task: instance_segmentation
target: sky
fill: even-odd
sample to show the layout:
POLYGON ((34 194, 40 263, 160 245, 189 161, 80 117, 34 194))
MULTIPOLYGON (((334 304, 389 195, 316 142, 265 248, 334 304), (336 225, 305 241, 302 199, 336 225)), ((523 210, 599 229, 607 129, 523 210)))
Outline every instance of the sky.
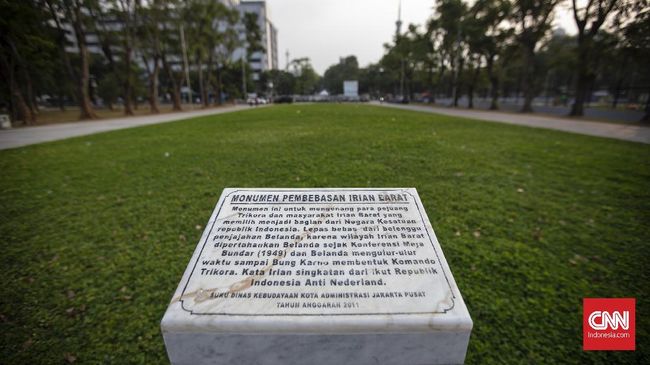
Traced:
MULTIPOLYGON (((398 14, 399 0, 266 0, 270 20, 278 30, 279 67, 284 69, 286 62, 285 53, 288 49, 290 59, 308 57, 317 72, 322 75, 329 66, 338 62, 339 58, 350 55, 357 56, 360 66, 364 67, 368 64, 379 60, 384 53, 383 44, 391 41, 395 33, 395 23, 398 14)), ((433 12, 434 0, 402 0, 402 31, 405 31, 409 23, 423 25, 433 12)), ((560 8, 556 16, 556 25, 560 25, 570 33, 575 33, 572 16, 565 6, 560 8)))

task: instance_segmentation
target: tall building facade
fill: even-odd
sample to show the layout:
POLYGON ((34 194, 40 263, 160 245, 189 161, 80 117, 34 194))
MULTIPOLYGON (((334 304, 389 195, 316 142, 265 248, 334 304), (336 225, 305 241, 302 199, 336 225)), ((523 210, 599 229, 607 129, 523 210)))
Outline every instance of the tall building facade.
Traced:
POLYGON ((277 29, 270 20, 269 10, 265 1, 240 1, 237 7, 240 13, 240 19, 244 19, 245 13, 252 13, 257 15, 258 26, 261 32, 261 44, 264 49, 253 54, 247 57, 246 52, 246 29, 242 21, 237 26, 243 46, 236 50, 233 55, 233 60, 240 60, 244 57, 250 60, 249 65, 253 72, 252 78, 258 79, 260 73, 264 71, 278 68, 277 33, 277 29))
MULTIPOLYGON (((232 61, 241 61, 242 57, 250 60, 249 64, 253 72, 252 78, 259 79, 259 74, 264 71, 278 68, 277 37, 278 31, 269 18, 269 10, 265 1, 215 0, 229 7, 238 10, 240 14, 240 21, 235 27, 242 45, 234 51, 231 57, 232 61), (256 52, 247 58, 246 30, 243 21, 245 12, 257 14, 257 21, 261 33, 263 50, 256 52)), ((102 48, 97 34, 89 30, 86 35, 86 42, 89 52, 95 54, 102 54, 102 48)), ((76 38, 71 25, 62 19, 63 26, 65 30, 68 43, 66 50, 71 53, 78 53, 76 38)), ((117 31, 123 29, 123 24, 116 19, 102 21, 101 26, 104 30, 117 31)), ((183 59, 173 54, 168 61, 174 67, 180 67, 183 59)), ((133 59, 140 67, 145 67, 136 47, 133 59)), ((119 48, 119 44, 112 47, 119 48)), ((194 67, 191 63, 190 70, 194 67)), ((119 52, 115 52, 117 57, 119 52)))

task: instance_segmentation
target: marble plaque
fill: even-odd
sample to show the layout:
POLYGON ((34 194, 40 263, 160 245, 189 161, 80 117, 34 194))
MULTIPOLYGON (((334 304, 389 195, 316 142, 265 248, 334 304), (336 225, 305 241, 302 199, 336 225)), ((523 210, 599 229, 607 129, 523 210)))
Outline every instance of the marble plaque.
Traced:
POLYGON ((162 329, 170 360, 175 364, 230 363, 302 363, 308 362, 375 363, 376 356, 382 355, 380 363, 463 363, 472 322, 417 193, 415 189, 376 188, 372 189, 225 189, 206 227, 162 322, 162 329), (381 353, 396 351, 404 352, 404 346, 410 352, 390 361, 392 355, 381 353), (302 344, 304 354, 288 350, 295 341, 302 344))

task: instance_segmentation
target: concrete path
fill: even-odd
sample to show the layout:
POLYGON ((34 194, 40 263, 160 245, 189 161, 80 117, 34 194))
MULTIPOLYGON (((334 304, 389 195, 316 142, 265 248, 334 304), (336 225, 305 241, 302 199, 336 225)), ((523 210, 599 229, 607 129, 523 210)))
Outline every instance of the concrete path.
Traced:
POLYGON ((4 130, 0 130, 0 150, 24 146, 51 141, 115 130, 168 122, 202 116, 226 113, 237 111, 250 109, 251 107, 244 105, 238 106, 230 106, 181 112, 132 117, 90 121, 77 122, 20 128, 4 130))
MULTIPOLYGON (((636 110, 606 107, 596 107, 586 104, 584 107, 584 119, 594 121, 621 121, 629 123, 637 123, 644 117, 645 113, 643 110, 636 110)), ((567 100, 565 105, 552 105, 553 98, 537 97, 533 99, 532 105, 535 112, 545 116, 564 118, 569 114, 573 100, 567 100)), ((522 109, 523 103, 523 98, 517 98, 509 97, 499 99, 499 107, 502 112, 512 112, 517 113, 522 109)), ((491 103, 491 98, 474 97, 474 110, 489 111, 489 107, 491 103)), ((453 98, 436 98, 436 105, 443 107, 450 106, 453 102, 453 98)), ((465 95, 458 100, 459 106, 467 108, 469 100, 465 95)))
POLYGON ((567 118, 549 117, 530 114, 522 114, 447 108, 413 105, 394 104, 386 103, 380 104, 375 102, 372 104, 387 107, 446 115, 488 121, 550 129, 586 135, 617 139, 622 140, 650 144, 650 127, 620 124, 585 121, 579 121, 567 118))

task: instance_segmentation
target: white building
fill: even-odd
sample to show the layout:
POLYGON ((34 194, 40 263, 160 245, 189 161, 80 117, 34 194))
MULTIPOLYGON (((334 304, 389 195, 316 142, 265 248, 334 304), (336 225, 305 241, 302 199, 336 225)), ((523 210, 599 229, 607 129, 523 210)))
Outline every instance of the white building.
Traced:
MULTIPOLYGON (((253 71, 253 78, 257 80, 260 72, 273 69, 278 69, 277 34, 277 30, 271 21, 269 11, 266 5, 266 1, 240 1, 237 7, 240 12, 240 19, 243 19, 245 13, 252 13, 257 14, 258 20, 258 24, 262 37, 261 41, 264 51, 254 53, 250 58, 250 66, 253 71)), ((242 57, 246 57, 246 50, 244 46, 234 51, 233 60, 241 60, 242 57)), ((246 37, 244 24, 241 21, 237 26, 240 36, 240 40, 245 43, 246 37)))
MULTIPOLYGON (((254 53, 250 58, 250 67, 253 71, 253 78, 257 80, 260 72, 278 68, 277 37, 277 30, 269 18, 269 12, 265 1, 215 0, 220 2, 229 7, 237 9, 240 14, 240 21, 235 27, 239 34, 239 38, 243 45, 233 52, 231 60, 235 61, 239 61, 246 56, 246 30, 243 21, 245 13, 254 13, 258 15, 258 25, 261 30, 263 51, 254 53)), ((86 35, 86 44, 90 53, 99 54, 103 53, 99 39, 97 34, 89 31, 86 35)), ((67 52, 74 53, 78 52, 75 35, 71 25, 62 19, 63 26, 66 32, 66 37, 69 44, 66 48, 67 52)), ((121 22, 114 20, 102 22, 101 27, 106 30, 113 31, 118 31, 122 29, 121 22)), ((174 67, 180 67, 181 59, 173 55, 169 61, 174 67)), ((144 68, 143 60, 137 53, 137 48, 132 60, 144 68)), ((113 45, 114 57, 119 58, 119 45, 113 45)), ((190 63, 190 69, 194 66, 190 63)))

